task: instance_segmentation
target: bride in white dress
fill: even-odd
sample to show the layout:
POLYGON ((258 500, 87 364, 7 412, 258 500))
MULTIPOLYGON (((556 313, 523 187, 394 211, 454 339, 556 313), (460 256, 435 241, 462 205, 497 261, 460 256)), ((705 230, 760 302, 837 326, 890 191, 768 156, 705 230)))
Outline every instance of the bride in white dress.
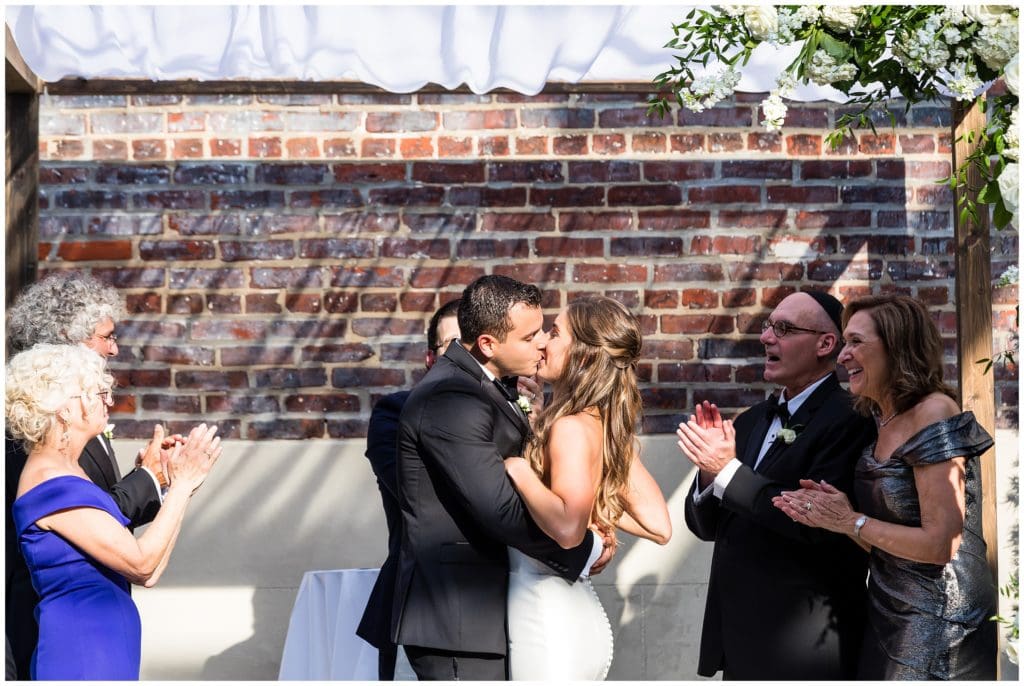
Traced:
MULTIPOLYGON (((590 527, 614 537, 615 528, 664 544, 669 540, 671 529, 666 503, 659 488, 640 460, 635 431, 640 420, 641 400, 636 381, 636 365, 643 341, 638 321, 622 304, 601 295, 574 300, 555 319, 537 377, 552 384, 552 401, 534 419, 534 432, 524 456, 505 459, 507 470, 536 524, 563 547, 577 546, 590 527)), ((510 581, 508 603, 510 676, 514 680, 604 680, 613 659, 612 628, 588 576, 571 584, 540 563, 510 548, 510 581)))

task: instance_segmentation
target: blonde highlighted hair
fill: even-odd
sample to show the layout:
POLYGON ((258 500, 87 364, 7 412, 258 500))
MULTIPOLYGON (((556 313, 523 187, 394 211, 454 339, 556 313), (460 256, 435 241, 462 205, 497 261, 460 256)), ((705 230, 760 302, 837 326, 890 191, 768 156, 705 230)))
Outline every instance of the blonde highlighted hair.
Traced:
POLYGON ((538 415, 526 454, 535 472, 544 478, 544 459, 550 438, 551 427, 559 418, 584 412, 592 408, 598 410, 603 431, 602 470, 591 519, 605 529, 613 530, 624 509, 623 493, 628 484, 630 466, 638 449, 636 435, 642 407, 636 376, 636 367, 642 345, 642 335, 639 322, 621 303, 605 296, 589 296, 571 301, 566 310, 572 340, 559 378, 555 380, 552 400, 538 415))
POLYGON ((111 388, 114 379, 106 371, 106 359, 81 345, 40 344, 14 356, 7 364, 5 389, 7 429, 15 439, 23 440, 27 452, 44 441, 58 423, 57 414, 71 398, 95 389, 104 390, 111 388))

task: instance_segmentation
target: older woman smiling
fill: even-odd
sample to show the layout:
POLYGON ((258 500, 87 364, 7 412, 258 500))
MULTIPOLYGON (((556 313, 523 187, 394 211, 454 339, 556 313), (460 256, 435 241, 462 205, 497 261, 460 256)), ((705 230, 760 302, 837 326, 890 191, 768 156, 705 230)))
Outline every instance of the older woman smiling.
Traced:
POLYGON ((995 625, 989 619, 995 611, 996 591, 986 563, 986 547, 981 534, 980 476, 977 458, 994 443, 970 412, 961 412, 952 389, 942 381, 942 340, 924 305, 905 295, 882 295, 861 298, 847 305, 844 320, 845 345, 838 360, 848 371, 851 392, 857 396, 857 409, 875 415, 878 426, 878 441, 866 449, 856 467, 855 493, 860 511, 854 509, 846 495, 824 482, 801 480, 801 490, 782 492, 772 503, 797 522, 848 535, 869 551, 869 618, 857 677, 863 679, 994 679, 996 659, 995 625))

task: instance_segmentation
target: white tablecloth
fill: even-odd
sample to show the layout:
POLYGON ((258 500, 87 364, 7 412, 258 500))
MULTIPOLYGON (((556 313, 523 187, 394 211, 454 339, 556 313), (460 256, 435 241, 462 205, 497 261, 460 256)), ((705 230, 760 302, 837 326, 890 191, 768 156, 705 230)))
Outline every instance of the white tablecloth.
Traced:
POLYGON ((342 569, 344 570, 311 571, 304 574, 291 615, 280 667, 279 680, 377 680, 377 650, 357 636, 355 632, 379 570, 375 569, 342 569))

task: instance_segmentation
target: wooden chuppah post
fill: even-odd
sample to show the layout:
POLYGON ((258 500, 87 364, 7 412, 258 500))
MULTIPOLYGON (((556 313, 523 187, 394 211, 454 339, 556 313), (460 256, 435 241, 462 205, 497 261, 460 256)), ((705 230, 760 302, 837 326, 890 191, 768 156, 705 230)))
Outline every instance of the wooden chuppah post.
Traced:
MULTIPOLYGON (((967 174, 967 183, 958 185, 954 210, 954 232, 956 252, 955 292, 957 320, 957 355, 958 383, 962 407, 973 412, 980 425, 995 438, 995 413, 994 372, 984 373, 984 366, 976 362, 993 356, 990 227, 987 205, 980 205, 976 221, 970 216, 959 211, 961 199, 965 193, 975 202, 983 183, 978 170, 972 165, 967 174)), ((998 583, 998 558, 997 497, 995 447, 980 457, 982 488, 982 513, 983 535, 987 548, 987 559, 994 582, 998 583)), ((977 149, 986 118, 979 98, 972 103, 953 102, 953 150, 952 167, 954 171, 977 149)), ((996 664, 998 678, 1001 651, 997 651, 996 664)), ((1003 641, 999 631, 999 645, 1003 641)))

